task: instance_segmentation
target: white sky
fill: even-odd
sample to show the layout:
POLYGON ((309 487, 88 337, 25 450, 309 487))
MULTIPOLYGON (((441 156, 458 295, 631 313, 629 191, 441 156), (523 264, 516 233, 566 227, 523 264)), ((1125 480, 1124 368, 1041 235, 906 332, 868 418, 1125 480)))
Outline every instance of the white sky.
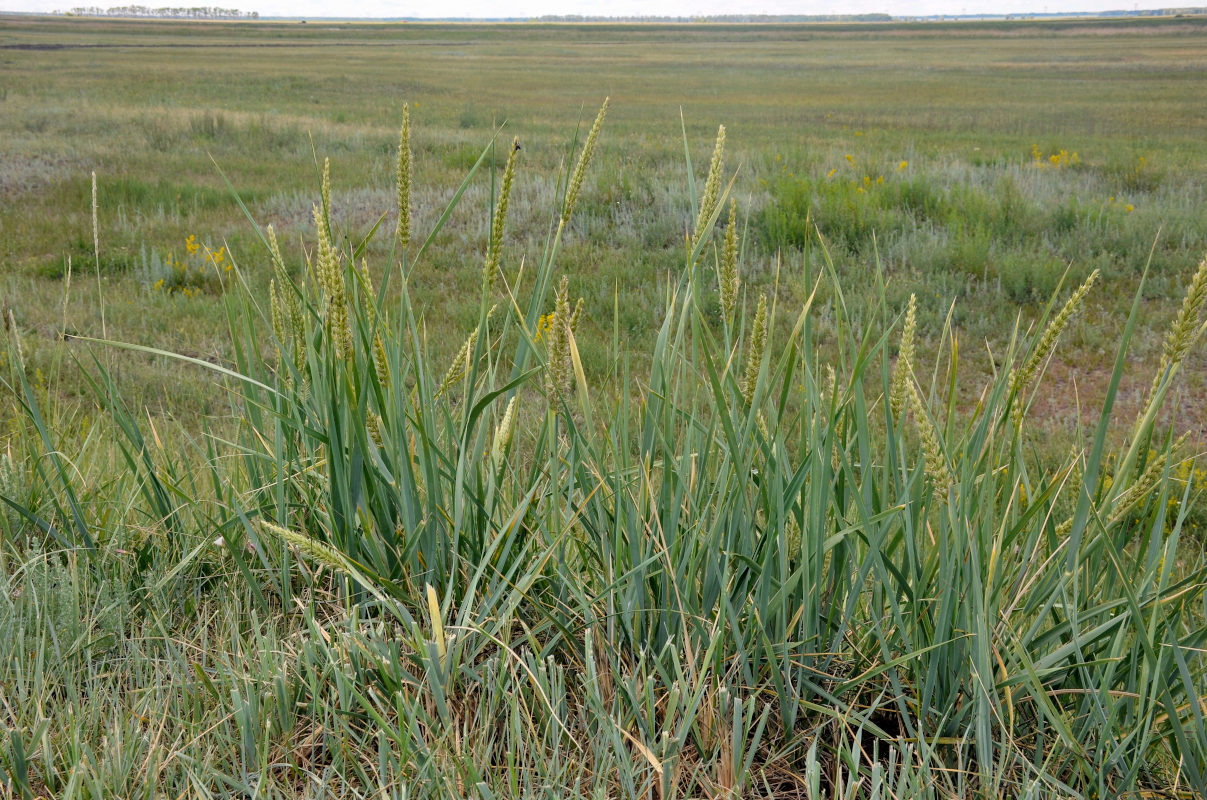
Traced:
POLYGON ((885 13, 901 16, 948 14, 1007 13, 1152 9, 1183 5, 1200 5, 1202 0, 1053 0, 848 0, 839 3, 832 0, 594 0, 443 0, 437 3, 412 0, 345 0, 337 5, 324 0, 0 0, 0 10, 27 12, 46 12, 84 5, 108 6, 138 4, 154 7, 169 6, 213 5, 258 12, 265 16, 329 16, 337 13, 345 17, 533 17, 545 15, 633 16, 640 15, 678 16, 732 14, 840 14, 885 13))

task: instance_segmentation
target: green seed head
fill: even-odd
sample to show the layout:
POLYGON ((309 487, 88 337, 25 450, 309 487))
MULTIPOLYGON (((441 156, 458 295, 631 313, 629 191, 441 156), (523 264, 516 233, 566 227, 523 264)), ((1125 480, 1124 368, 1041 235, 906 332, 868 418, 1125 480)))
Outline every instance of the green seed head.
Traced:
POLYGON ((465 376, 472 361, 479 331, 475 330, 468 337, 447 371, 435 395, 439 397, 465 376))
POLYGON ((568 223, 577 201, 585 176, 586 171, 591 161, 601 127, 607 111, 610 98, 606 98, 589 132, 575 169, 573 173, 567 189, 561 220, 562 225, 568 223))
POLYGON ((570 350, 570 339, 576 319, 576 312, 571 310, 568 294, 568 277, 563 276, 555 293, 554 307, 545 336, 548 369, 546 377, 546 387, 551 396, 567 392, 572 385, 573 365, 570 350))
POLYGON ((317 275, 326 294, 325 317, 329 332, 334 342, 337 356, 349 360, 352 356, 353 341, 347 304, 347 290, 344 277, 340 268, 338 257, 333 247, 320 210, 316 207, 314 211, 318 240, 317 275))
POLYGON ((499 198, 492 222, 491 236, 483 272, 484 291, 490 292, 493 288, 499 267, 503 235, 513 181, 516 157, 520 149, 518 139, 516 137, 509 154, 502 181, 499 198))
POLYGON ((494 433, 491 451, 492 462, 496 471, 500 468, 514 431, 515 423, 515 410, 517 397, 513 396, 509 401, 503 417, 494 433))
POLYGON ((1086 296, 1097 280, 1099 274, 1098 270, 1094 270, 1082 285, 1077 289, 1047 326, 1040 339, 1022 367, 1011 375, 1010 389, 1015 398, 1012 412, 1017 425, 1021 423, 1023 412, 1023 398, 1020 396, 1034 379, 1040 368, 1052 353, 1061 334, 1083 303, 1086 296))
POLYGON ((325 158, 322 171, 321 197, 323 220, 323 225, 326 229, 329 238, 331 233, 329 224, 331 212, 331 196, 330 177, 329 158, 325 158))
POLYGON ((916 328, 916 296, 911 294, 904 323, 900 348, 897 361, 894 367, 890 387, 890 406, 893 417, 899 420, 904 413, 909 396, 908 389, 913 367, 914 343, 916 328))
POLYGON ((373 361, 375 374, 379 385, 384 387, 389 385, 390 372, 389 361, 382 337, 379 332, 375 337, 373 351, 373 361))
POLYGON ((1155 395, 1161 382, 1170 369, 1180 365, 1198 337, 1203 316, 1204 307, 1207 303, 1207 258, 1204 258, 1190 282, 1182 305, 1165 338, 1159 367, 1150 390, 1150 396, 1155 395))
POLYGON ((767 301, 765 295, 760 295, 752 329, 744 376, 740 387, 743 397, 748 405, 752 402, 760 371, 766 342, 767 330, 767 301))
POLYGON ((731 197, 728 223, 726 229, 719 284, 719 289, 722 312, 726 322, 732 321, 740 289, 737 260, 738 254, 738 245, 736 211, 736 201, 731 197))
POLYGON ((914 413, 913 418, 923 445, 926 472, 937 492, 944 492, 952 486, 954 482, 939 440, 938 433, 931 420, 924 403, 915 383, 911 380, 908 385, 914 413))
POLYGON ((410 128, 409 105, 403 105, 403 119, 400 131, 396 173, 398 217, 396 231, 396 247, 400 254, 406 251, 410 241, 411 233, 412 203, 412 155, 410 139, 410 128))
POLYGON ((723 161, 725 138, 725 128, 722 124, 718 130, 714 151, 692 238, 693 251, 703 236, 708 232, 706 228, 716 210, 719 197, 723 167, 723 161))

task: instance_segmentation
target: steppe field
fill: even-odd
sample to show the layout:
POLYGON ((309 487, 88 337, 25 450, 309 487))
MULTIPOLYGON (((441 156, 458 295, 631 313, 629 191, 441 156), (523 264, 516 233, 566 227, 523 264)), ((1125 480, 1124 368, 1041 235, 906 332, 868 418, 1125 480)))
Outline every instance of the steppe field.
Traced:
POLYGON ((460 24, 305 21, 203 22, 0 16, 0 797, 493 798, 1192 798, 1207 790, 1207 95, 1207 17, 858 24, 460 24))

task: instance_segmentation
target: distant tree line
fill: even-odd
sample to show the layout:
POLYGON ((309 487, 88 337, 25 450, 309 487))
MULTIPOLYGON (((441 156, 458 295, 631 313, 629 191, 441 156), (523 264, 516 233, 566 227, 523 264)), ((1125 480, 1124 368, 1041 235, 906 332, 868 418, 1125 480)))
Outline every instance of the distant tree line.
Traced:
POLYGON ((548 15, 537 18, 538 22, 642 22, 665 23, 761 23, 796 22, 885 22, 892 21, 893 17, 885 13, 869 13, 852 15, 756 15, 744 14, 697 16, 594 16, 572 15, 548 15))
POLYGON ((153 8, 137 5, 129 5, 104 8, 94 6, 73 8, 65 14, 73 16, 145 17, 166 18, 214 19, 259 19, 259 12, 245 12, 235 9, 212 7, 169 7, 153 8))

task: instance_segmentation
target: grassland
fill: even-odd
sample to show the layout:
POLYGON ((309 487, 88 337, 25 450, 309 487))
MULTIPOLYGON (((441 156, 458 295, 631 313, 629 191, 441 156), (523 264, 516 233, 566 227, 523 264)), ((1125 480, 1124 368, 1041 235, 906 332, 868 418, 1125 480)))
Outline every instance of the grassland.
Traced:
POLYGON ((844 26, 520 26, 126 22, 0 18, 0 280, 6 324, 0 639, 13 644, 0 658, 0 792, 71 797, 785 796, 878 797, 1185 795, 1207 787, 1203 525, 1204 351, 1192 345, 1207 306, 1207 189, 1207 20, 844 26), (731 310, 715 291, 725 238, 695 223, 718 122, 727 127, 723 188, 733 176, 742 293, 731 310), (482 263, 512 135, 522 142, 501 256, 502 280, 482 291, 482 263), (403 102, 412 116, 414 247, 396 247, 396 161, 403 102), (602 96, 612 104, 576 203, 566 201, 566 180, 602 96), (271 223, 282 245, 276 264, 234 194, 260 227, 271 223), (453 195, 502 122, 504 131, 458 199, 453 195), (910 358, 902 315, 916 297, 916 350, 910 358), (1098 283, 1061 315, 1059 304, 1093 273, 1098 283), (320 165, 330 156, 331 201, 320 200, 320 165), (93 245, 92 172, 97 173, 97 249, 93 245), (149 348, 98 347, 97 337, 149 348))
MULTIPOLYGON (((1157 243, 1140 358, 1150 362, 1179 288, 1207 243, 1202 210, 1207 151, 1201 135, 1207 98, 1202 20, 1012 25, 714 27, 182 24, 9 18, 2 29, 4 167, 0 179, 5 295, 24 329, 53 328, 36 310, 58 306, 68 256, 77 270, 68 317, 77 332, 97 333, 99 319, 92 269, 89 171, 98 171, 102 270, 112 337, 222 356, 220 302, 212 290, 197 298, 157 297, 141 257, 181 255, 187 235, 258 265, 248 226, 214 165, 221 166, 261 224, 275 224, 294 263, 302 260, 296 237, 309 223, 318 154, 333 156, 337 226, 351 234, 368 230, 391 193, 391 149, 403 101, 414 104, 419 216, 430 221, 498 122, 522 139, 525 172, 517 189, 506 268, 532 261, 543 235, 541 209, 584 109, 611 95, 613 111, 591 192, 564 253, 593 325, 610 328, 614 291, 619 292, 622 330, 638 345, 647 343, 666 273, 675 269, 685 221, 680 111, 697 164, 704 164, 717 123, 727 125, 742 215, 750 220, 746 256, 755 284, 779 283, 798 296, 818 267, 798 254, 806 211, 829 237, 839 270, 854 290, 873 263, 873 231, 895 305, 920 286, 922 329, 930 340, 957 297, 957 327, 970 342, 1000 345, 1020 312, 1029 320, 1068 266, 1075 280, 1100 267, 1108 286, 1059 371, 1093 393, 1139 272, 1157 243), (1080 159, 1068 169, 1034 168, 1033 147, 1046 159, 1064 150, 1080 159), (862 197, 849 183, 885 179, 862 197), (796 220, 796 228, 768 219, 768 208, 796 220)), ((432 324, 468 321, 477 253, 482 251, 490 181, 472 186, 448 241, 429 254, 434 279, 419 290, 432 324)), ((153 408, 213 409, 203 384, 189 373, 172 373, 173 406, 153 367, 139 361, 128 366, 153 408)), ((601 353, 590 351, 587 367, 602 374, 601 353)))

